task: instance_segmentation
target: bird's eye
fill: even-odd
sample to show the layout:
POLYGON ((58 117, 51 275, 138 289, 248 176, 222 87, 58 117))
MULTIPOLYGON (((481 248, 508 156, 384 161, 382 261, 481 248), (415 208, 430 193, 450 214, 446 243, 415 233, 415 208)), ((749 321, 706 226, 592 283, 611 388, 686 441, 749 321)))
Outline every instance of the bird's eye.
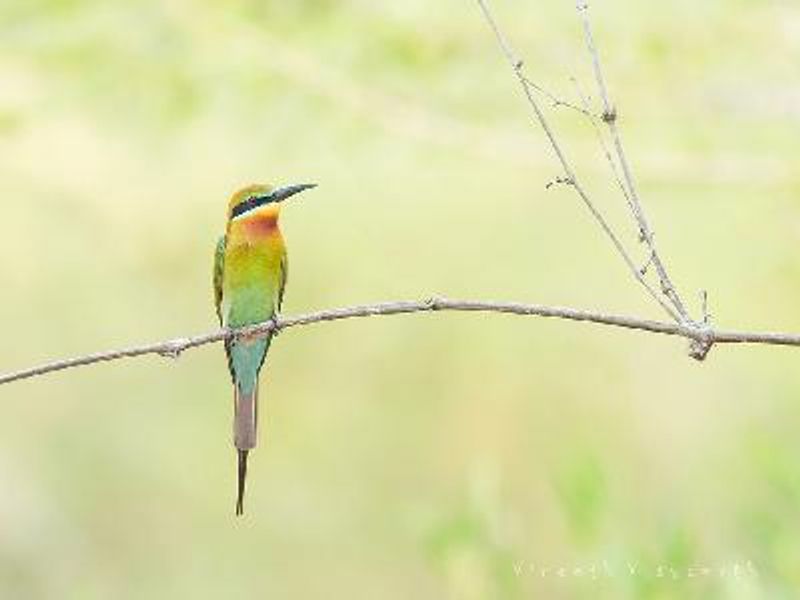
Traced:
POLYGON ((256 196, 251 196, 246 200, 238 204, 233 210, 231 216, 233 218, 237 217, 246 213, 256 208, 263 203, 263 198, 256 196))

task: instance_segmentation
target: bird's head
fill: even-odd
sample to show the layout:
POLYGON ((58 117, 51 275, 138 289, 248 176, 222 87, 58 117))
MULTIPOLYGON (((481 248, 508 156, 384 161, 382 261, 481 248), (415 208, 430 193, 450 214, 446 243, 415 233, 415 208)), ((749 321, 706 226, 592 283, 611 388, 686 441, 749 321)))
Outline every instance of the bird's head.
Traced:
POLYGON ((228 212, 228 220, 232 222, 238 220, 254 217, 271 218, 275 219, 279 215, 281 203, 293 195, 316 186, 316 184, 301 184, 276 187, 266 184, 254 184, 241 189, 233 194, 229 203, 228 212))

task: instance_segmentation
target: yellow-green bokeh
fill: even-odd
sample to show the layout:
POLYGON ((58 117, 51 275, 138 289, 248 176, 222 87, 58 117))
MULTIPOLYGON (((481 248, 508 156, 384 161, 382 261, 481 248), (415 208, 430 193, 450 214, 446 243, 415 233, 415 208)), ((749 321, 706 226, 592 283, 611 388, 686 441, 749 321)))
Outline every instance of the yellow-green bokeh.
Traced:
MULTIPOLYGON (((0 598, 789 598, 800 585, 800 355, 784 348, 715 348, 705 364, 691 362, 680 340, 533 318, 442 313, 325 324, 284 333, 273 346, 263 380, 262 444, 253 459, 246 517, 233 518, 235 459, 230 443, 231 392, 221 347, 203 347, 174 361, 149 357, 65 372, 0 388, 0 598), (732 569, 749 562, 756 571, 735 578, 732 569), (672 567, 678 576, 657 577, 658 566, 672 567), (591 565, 611 569, 592 579, 591 565)), ((291 313, 354 303, 438 295, 571 305, 660 317, 569 188, 544 188, 560 171, 474 1, 256 1, 4 0, 0 6, 0 184, 1 372, 64 356, 212 330, 211 259, 229 193, 250 181, 317 181, 320 185, 282 215, 292 268, 284 309, 291 313)), ((665 4, 615 0, 593 6, 597 37, 638 183, 664 257, 695 315, 705 288, 715 321, 727 327, 800 330, 800 72, 800 9, 793 0, 681 0, 665 4)), ((533 79, 564 97, 574 98, 572 75, 588 90, 593 83, 573 2, 500 2, 495 9, 533 79)), ((590 128, 580 116, 561 108, 551 113, 561 139, 594 197, 643 262, 646 258, 590 128)))

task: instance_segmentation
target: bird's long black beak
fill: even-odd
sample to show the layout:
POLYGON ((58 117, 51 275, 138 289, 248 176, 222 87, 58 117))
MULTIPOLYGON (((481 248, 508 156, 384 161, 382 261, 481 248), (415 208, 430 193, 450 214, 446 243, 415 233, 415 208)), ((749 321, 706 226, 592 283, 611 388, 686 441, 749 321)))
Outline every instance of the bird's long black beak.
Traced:
POLYGON ((230 219, 235 218, 259 207, 274 203, 279 203, 296 194, 305 190, 316 187, 316 184, 296 184, 277 188, 271 192, 265 195, 252 197, 234 207, 231 212, 230 219))
POLYGON ((317 186, 317 184, 298 184, 294 185, 290 185, 278 188, 274 190, 269 194, 270 202, 281 202, 294 195, 317 186))

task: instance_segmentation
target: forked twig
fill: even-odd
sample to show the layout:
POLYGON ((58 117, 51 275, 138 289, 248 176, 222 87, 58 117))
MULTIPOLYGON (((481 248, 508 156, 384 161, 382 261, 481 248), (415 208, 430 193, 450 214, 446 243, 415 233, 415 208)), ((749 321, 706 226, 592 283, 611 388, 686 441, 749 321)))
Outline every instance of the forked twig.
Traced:
POLYGON ((477 0, 485 18, 494 33, 496 39, 521 86, 538 123, 544 132, 564 172, 565 178, 576 191, 578 195, 595 220, 604 232, 628 267, 632 275, 645 289, 650 296, 676 321, 684 320, 652 287, 644 277, 617 235, 602 214, 594 204, 583 186, 578 179, 574 170, 567 158, 534 95, 535 89, 523 72, 524 64, 522 60, 517 57, 508 40, 499 27, 485 0, 477 0))

